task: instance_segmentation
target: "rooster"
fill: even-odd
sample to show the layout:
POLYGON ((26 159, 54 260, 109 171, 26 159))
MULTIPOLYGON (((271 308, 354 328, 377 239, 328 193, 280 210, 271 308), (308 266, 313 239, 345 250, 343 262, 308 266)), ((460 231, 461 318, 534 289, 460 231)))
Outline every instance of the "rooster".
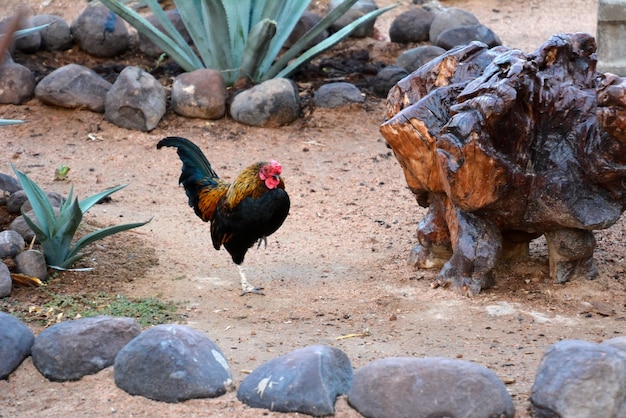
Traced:
POLYGON ((259 246, 263 241, 267 246, 267 237, 276 231, 282 225, 288 214, 290 206, 290 199, 284 188, 284 183, 281 177, 282 167, 277 161, 255 163, 242 171, 231 184, 220 179, 199 147, 187 139, 179 137, 167 137, 158 142, 157 149, 164 147, 175 147, 183 165, 179 181, 184 187, 189 200, 189 205, 194 208, 196 215, 206 222, 211 222, 211 237, 214 248, 218 250, 223 246, 231 256, 233 261, 238 267, 241 278, 242 294, 251 293, 262 294, 262 288, 253 287, 247 279, 242 266, 246 252, 257 242, 259 246))

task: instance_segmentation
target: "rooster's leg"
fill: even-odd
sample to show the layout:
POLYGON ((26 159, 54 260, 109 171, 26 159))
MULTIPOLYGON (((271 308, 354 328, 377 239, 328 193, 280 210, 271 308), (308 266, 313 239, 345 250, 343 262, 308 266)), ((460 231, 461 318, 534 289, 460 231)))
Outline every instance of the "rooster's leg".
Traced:
POLYGON ((248 293, 253 293, 261 295, 265 295, 262 291, 263 287, 259 288, 253 286, 247 279, 245 274, 244 269, 241 265, 238 265, 238 267, 241 278, 242 293, 241 294, 242 296, 248 293))

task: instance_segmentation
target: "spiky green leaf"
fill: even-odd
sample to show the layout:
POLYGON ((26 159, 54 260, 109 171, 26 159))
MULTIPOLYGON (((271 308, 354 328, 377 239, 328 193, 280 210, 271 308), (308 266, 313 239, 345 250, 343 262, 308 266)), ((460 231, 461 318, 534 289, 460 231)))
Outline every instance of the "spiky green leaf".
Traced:
POLYGON ((34 182, 22 172, 18 170, 12 165, 14 171, 28 198, 39 224, 40 228, 46 235, 50 235, 54 224, 56 221, 56 217, 52 206, 45 192, 34 182))
POLYGON ((22 120, 3 119, 0 119, 0 126, 19 124, 21 124, 25 122, 22 120))
POLYGON ((185 42, 178 44, 140 15, 117 0, 101 0, 104 5, 126 21, 149 39, 177 62, 186 72, 205 67, 202 63, 185 42))
POLYGON ((28 216, 22 212, 22 216, 27 225, 29 226, 34 233, 36 237, 43 237, 47 236, 43 230, 28 216))
POLYGON ((221 3, 223 5, 228 27, 228 34, 230 45, 230 53, 233 58, 233 66, 240 62, 248 43, 252 36, 251 29, 257 22, 253 20, 250 12, 253 0, 240 0, 236 1, 222 0, 221 3))
POLYGON ((123 185, 119 185, 106 190, 89 197, 81 201, 80 202, 80 208, 83 213, 87 212, 91 207, 101 200, 118 191, 128 186, 124 183, 123 185))
POLYGON ((59 215, 53 232, 55 236, 59 236, 59 243, 61 247, 69 247, 83 217, 83 213, 77 199, 72 200, 68 199, 71 203, 65 208, 59 212, 59 215))
POLYGON ((257 71, 261 63, 266 56, 271 43, 276 33, 276 22, 269 19, 264 19, 252 28, 249 39, 245 47, 240 65, 240 77, 245 77, 254 80, 257 76, 257 71))
POLYGON ((300 66, 313 59, 318 55, 330 48, 346 37, 361 24, 378 16, 398 6, 398 3, 384 8, 373 11, 361 17, 310 49, 295 59, 288 65, 284 68, 280 68, 289 62, 282 57, 268 70, 263 79, 264 80, 276 77, 287 77, 300 66))
POLYGON ((66 210, 60 211, 57 221, 51 234, 40 241, 46 261, 47 265, 64 265, 68 266, 67 261, 69 256, 71 243, 82 219, 82 214, 78 202, 75 198, 66 210))
POLYGON ((188 55, 195 55, 192 49, 182 35, 176 28, 168 17, 164 10, 160 6, 157 0, 144 0, 146 4, 150 9, 154 16, 166 33, 173 41, 180 48, 188 55))
MULTIPOLYGON (((94 242, 109 236, 131 229, 140 227, 150 222, 150 220, 145 222, 130 223, 103 228, 86 235, 77 241, 68 253, 67 258, 71 259, 76 257, 80 257, 79 253, 84 247, 94 242)), ((73 263, 71 263, 65 265, 61 265, 58 267, 66 268, 73 263)))
POLYGON ((277 22, 277 32, 266 54, 264 59, 260 64, 256 74, 258 74, 255 80, 256 81, 269 79, 264 75, 270 67, 272 63, 280 53, 287 40, 304 12, 310 3, 310 0, 295 0, 293 1, 282 1, 283 5, 279 10, 277 6, 268 6, 270 9, 269 13, 274 13, 272 17, 265 15, 264 18, 271 18, 277 22))
POLYGON ((205 67, 223 71, 232 68, 232 59, 230 51, 230 45, 227 20, 224 9, 220 1, 214 0, 205 1, 201 0, 174 0, 174 2, 187 30, 195 45, 201 57, 205 67))
POLYGON ((49 23, 47 24, 46 24, 30 28, 29 28, 18 30, 13 34, 13 39, 18 39, 23 38, 32 34, 40 31, 50 25, 50 23, 49 23))

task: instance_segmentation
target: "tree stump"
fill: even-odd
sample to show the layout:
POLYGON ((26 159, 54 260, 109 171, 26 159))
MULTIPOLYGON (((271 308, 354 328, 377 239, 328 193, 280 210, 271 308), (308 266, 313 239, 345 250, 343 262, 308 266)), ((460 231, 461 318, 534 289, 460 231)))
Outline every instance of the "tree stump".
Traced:
POLYGON ((412 250, 410 260, 419 268, 442 267, 437 281, 440 285, 451 286, 467 296, 493 285, 492 270, 501 258, 516 254, 527 254, 530 241, 544 234, 547 241, 551 278, 560 283, 579 277, 593 278, 598 274, 593 259, 595 242, 592 230, 608 228, 616 222, 626 208, 626 79, 607 73, 596 72, 596 42, 589 33, 556 34, 531 54, 505 47, 491 48, 478 42, 455 48, 428 63, 395 85, 388 95, 386 121, 380 129, 402 167, 409 187, 420 205, 429 209, 417 228, 419 245, 412 250))

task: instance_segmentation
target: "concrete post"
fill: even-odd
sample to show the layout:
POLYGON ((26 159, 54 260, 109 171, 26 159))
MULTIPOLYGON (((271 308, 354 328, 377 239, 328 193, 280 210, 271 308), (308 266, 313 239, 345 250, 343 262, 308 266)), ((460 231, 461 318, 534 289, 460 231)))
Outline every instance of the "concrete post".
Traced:
POLYGON ((597 27, 597 34, 596 38, 598 46, 597 52, 598 62, 597 69, 601 72, 610 72, 622 76, 626 76, 626 0, 598 0, 597 27))

